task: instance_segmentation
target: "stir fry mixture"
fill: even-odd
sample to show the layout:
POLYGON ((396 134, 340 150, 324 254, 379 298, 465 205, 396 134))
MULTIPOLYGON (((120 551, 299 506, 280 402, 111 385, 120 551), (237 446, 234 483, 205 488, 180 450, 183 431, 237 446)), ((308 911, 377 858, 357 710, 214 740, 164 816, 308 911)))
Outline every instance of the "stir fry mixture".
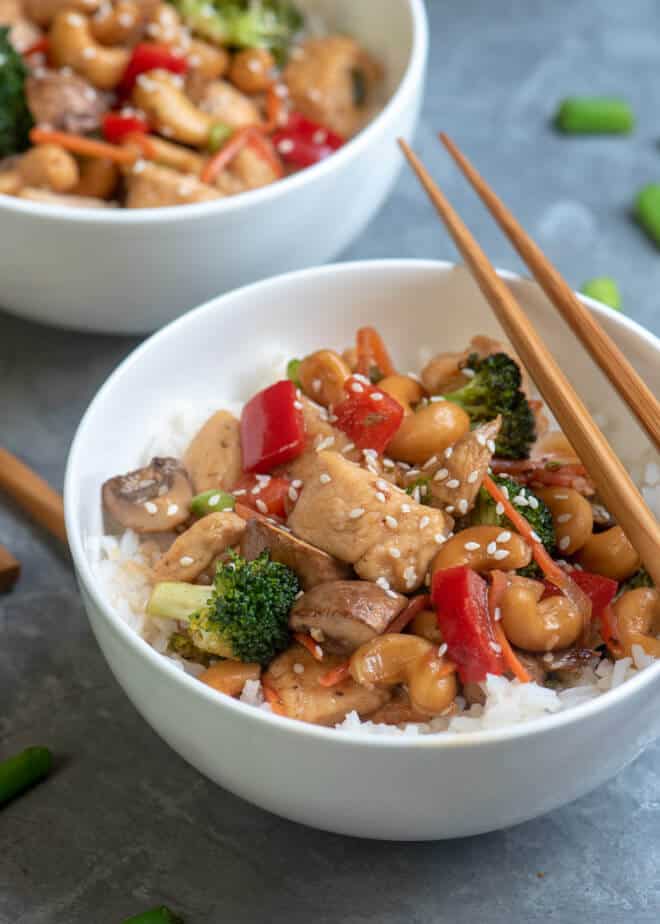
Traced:
POLYGON ((0 193, 38 201, 90 207, 122 205, 130 209, 207 202, 260 187, 320 162, 335 152, 375 115, 383 75, 380 64, 349 35, 313 35, 296 6, 284 0, 0 0, 0 193))
POLYGON ((630 542, 595 495, 590 477, 561 432, 552 429, 515 355, 496 341, 477 335, 463 352, 438 354, 417 374, 398 372, 376 330, 364 327, 343 355, 326 348, 288 364, 287 377, 254 395, 244 406, 240 418, 219 409, 196 434, 182 458, 154 458, 146 468, 107 480, 101 494, 109 523, 138 533, 151 587, 146 618, 166 627, 168 654, 193 665, 200 681, 231 697, 257 688, 275 713, 312 723, 335 725, 352 712, 377 724, 423 723, 484 700, 484 682, 491 676, 555 689, 570 685, 585 665, 612 663, 625 657, 660 657, 660 592, 652 587, 630 542))

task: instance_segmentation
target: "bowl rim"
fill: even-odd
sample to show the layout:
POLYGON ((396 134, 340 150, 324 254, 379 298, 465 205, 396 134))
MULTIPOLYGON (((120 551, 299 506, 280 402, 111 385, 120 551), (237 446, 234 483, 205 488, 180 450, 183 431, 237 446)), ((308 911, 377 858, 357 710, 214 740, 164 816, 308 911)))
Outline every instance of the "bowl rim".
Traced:
MULTIPOLYGON (((660 661, 641 671, 633 678, 591 700, 560 712, 508 726, 460 734, 396 735, 375 735, 314 725, 274 714, 219 693, 183 671, 158 652, 122 619, 105 597, 84 547, 77 520, 78 486, 84 481, 79 475, 82 442, 89 422, 96 415, 96 408, 127 368, 139 364, 142 354, 155 348, 159 340, 173 335, 193 318, 222 311, 235 296, 310 279, 320 284, 327 275, 375 273, 392 270, 427 272, 448 272, 460 265, 452 261, 416 259, 380 259, 331 264, 287 273, 256 282, 216 297, 174 320, 141 343, 112 371, 93 397, 76 430, 67 459, 64 484, 64 503, 67 534, 75 570, 81 586, 114 634, 139 657, 143 657, 159 671, 210 705, 233 712, 236 717, 266 723, 285 732, 346 744, 385 748, 471 748, 483 745, 494 745, 524 737, 533 736, 579 723, 646 690, 660 679, 660 661)), ((608 318, 630 332, 660 354, 660 339, 637 322, 591 298, 575 293, 594 313, 608 318)), ((504 281, 538 286, 531 278, 506 270, 496 269, 504 281)))
POLYGON ((0 193, 0 209, 45 220, 89 224, 109 225, 171 223, 178 221, 193 221, 216 215, 231 214, 242 208, 258 207, 295 191, 348 165, 351 159, 366 151, 389 122, 406 106, 416 87, 423 84, 429 44, 429 25, 424 0, 401 0, 411 16, 412 46, 402 78, 377 115, 338 151, 321 162, 261 188, 207 202, 154 208, 127 209, 123 208, 88 208, 33 202, 0 193))

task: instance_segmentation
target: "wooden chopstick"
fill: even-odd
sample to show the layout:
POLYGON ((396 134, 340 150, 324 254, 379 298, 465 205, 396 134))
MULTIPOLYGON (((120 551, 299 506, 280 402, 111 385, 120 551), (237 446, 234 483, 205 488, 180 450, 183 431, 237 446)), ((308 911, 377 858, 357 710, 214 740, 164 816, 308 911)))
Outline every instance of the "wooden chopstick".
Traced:
POLYGON ((441 217, 450 234, 508 337, 572 445, 587 468, 605 505, 615 517, 639 555, 655 584, 660 586, 660 527, 622 464, 593 420, 588 411, 505 283, 499 276, 483 251, 416 155, 404 141, 399 140, 403 151, 441 217))
POLYGON ((62 496, 31 469, 6 449, 0 447, 0 490, 3 490, 38 523, 63 542, 67 543, 62 496))
POLYGON ((556 268, 549 260, 454 142, 444 133, 439 134, 440 139, 472 186, 507 236, 543 290, 604 373, 629 406, 656 446, 660 450, 660 402, 641 378, 621 351, 589 311, 585 308, 556 268))

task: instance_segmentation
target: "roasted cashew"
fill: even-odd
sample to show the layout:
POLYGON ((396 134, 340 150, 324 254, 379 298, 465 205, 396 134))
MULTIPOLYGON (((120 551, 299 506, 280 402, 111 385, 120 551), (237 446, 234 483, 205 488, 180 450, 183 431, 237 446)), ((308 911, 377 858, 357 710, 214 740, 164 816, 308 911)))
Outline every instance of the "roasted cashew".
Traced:
POLYGON ((49 34, 49 55, 54 67, 69 67, 84 77, 97 88, 105 90, 113 89, 120 81, 130 57, 129 49, 122 47, 107 47, 97 42, 92 34, 90 20, 81 14, 70 10, 64 10, 56 15, 49 34))

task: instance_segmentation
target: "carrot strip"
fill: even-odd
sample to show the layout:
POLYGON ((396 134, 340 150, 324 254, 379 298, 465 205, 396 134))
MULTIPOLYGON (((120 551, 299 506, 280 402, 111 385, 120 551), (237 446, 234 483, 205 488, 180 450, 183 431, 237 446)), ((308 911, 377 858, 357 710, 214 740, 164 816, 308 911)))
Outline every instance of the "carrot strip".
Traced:
POLYGON ((294 639, 309 652, 312 657, 317 661, 322 661, 324 656, 321 648, 308 633, 295 632, 293 635, 294 639))
POLYGON ((285 120, 282 118, 285 114, 285 105, 284 100, 277 91, 277 83, 272 83, 268 88, 266 95, 266 112, 267 120, 266 124, 259 127, 262 132, 269 134, 279 128, 285 120))
POLYGON ((335 686, 342 682, 348 676, 350 664, 346 661, 329 670, 319 678, 319 684, 324 687, 330 687, 335 686))
POLYGON ((156 159, 156 152, 153 144, 146 133, 140 132, 133 132, 126 135, 122 140, 122 144, 128 145, 132 144, 139 148, 143 157, 151 160, 156 159))
POLYGON ((491 583, 488 596, 489 610, 496 640, 502 650, 502 657, 507 667, 520 682, 524 683, 531 682, 532 678, 517 657, 510 645, 499 620, 495 618, 496 614, 501 605, 502 598, 508 585, 506 574, 502 571, 496 569, 491 572, 491 583))
POLYGON ((279 715, 285 716, 286 712, 277 693, 266 681, 262 679, 262 688, 265 700, 271 707, 272 712, 279 715))
POLYGON ((70 133, 34 128, 30 132, 30 139, 33 144, 55 144, 72 152, 83 156, 105 158, 119 164, 133 164, 137 158, 137 153, 127 148, 70 133))
POLYGON ((252 127, 245 127, 235 131, 219 151, 210 158, 205 165, 201 175, 201 181, 207 184, 212 184, 221 171, 226 168, 229 164, 248 142, 254 130, 252 127))
POLYGON ((47 53, 49 46, 49 40, 48 36, 43 36, 22 52, 23 57, 27 57, 39 53, 47 53))
POLYGON ((284 174, 284 168, 270 140, 262 134, 257 132, 252 132, 248 137, 248 145, 271 167, 277 178, 282 178, 284 174))
POLYGON ((576 606, 583 616, 585 628, 591 618, 591 603, 588 597, 562 568, 557 565, 548 553, 542 543, 537 540, 530 524, 516 509, 488 474, 482 483, 494 501, 502 505, 505 514, 517 531, 531 546, 534 558, 548 580, 560 589, 576 606))
POLYGON ((372 327, 359 328, 356 337, 357 359, 357 371, 368 377, 373 366, 377 366, 384 377, 395 373, 395 368, 383 341, 379 333, 372 327))
POLYGON ((432 609, 431 599, 430 595, 425 594, 414 597, 394 620, 390 624, 385 631, 385 634, 392 633, 401 633, 414 618, 422 611, 426 609, 432 609))

